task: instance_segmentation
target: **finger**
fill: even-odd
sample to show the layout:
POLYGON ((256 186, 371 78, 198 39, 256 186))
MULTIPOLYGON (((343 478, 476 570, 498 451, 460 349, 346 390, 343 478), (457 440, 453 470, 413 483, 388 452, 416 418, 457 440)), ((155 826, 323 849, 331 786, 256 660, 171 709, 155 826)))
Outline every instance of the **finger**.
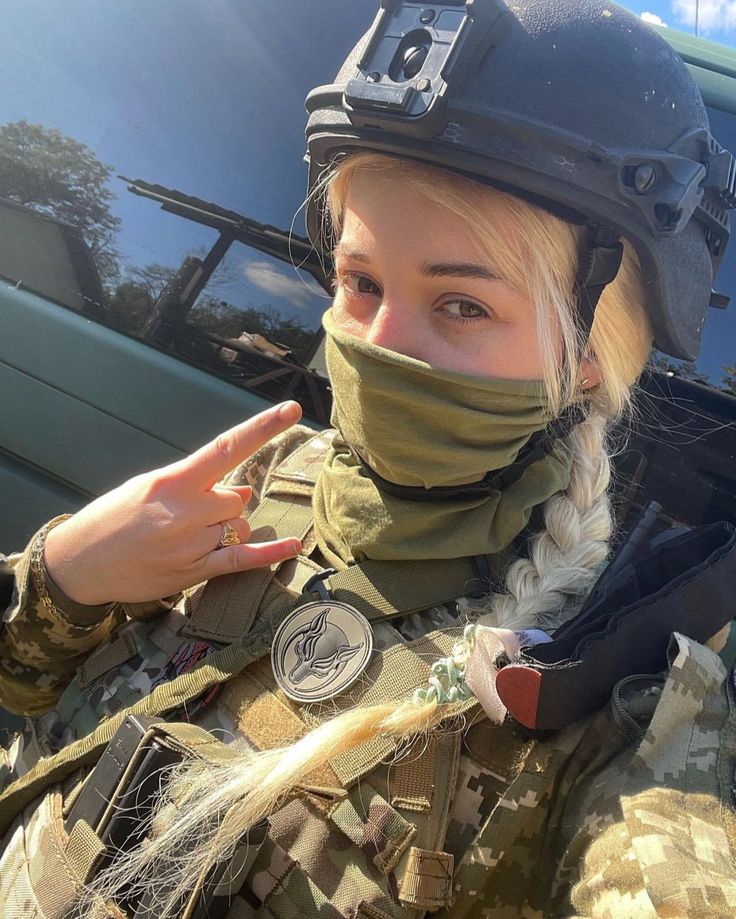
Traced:
POLYGON ((244 503, 242 498, 236 493, 227 489, 221 489, 217 488, 204 495, 206 500, 204 506, 206 515, 204 519, 206 523, 214 525, 226 520, 243 516, 244 510, 244 503))
POLYGON ((253 488, 247 485, 243 486, 237 486, 233 485, 225 486, 220 485, 213 488, 212 491, 218 493, 221 491, 230 491, 239 496, 243 505, 247 505, 250 501, 253 495, 253 488))
POLYGON ((292 538, 269 542, 235 545, 216 550, 209 554, 204 561, 203 569, 203 578, 207 579, 228 573, 257 569, 269 566, 297 556, 301 550, 301 542, 292 538))
POLYGON ((171 465, 168 470, 184 483, 210 489, 224 476, 235 468, 271 439, 289 428, 301 418, 301 408, 297 402, 289 401, 273 407, 224 432, 186 458, 171 465))
POLYGON ((203 557, 208 552, 220 550, 220 541, 225 535, 224 524, 227 524, 233 528, 237 534, 241 543, 246 543, 250 539, 252 532, 250 525, 247 520, 239 517, 225 520, 206 528, 206 534, 205 549, 202 553, 203 557))

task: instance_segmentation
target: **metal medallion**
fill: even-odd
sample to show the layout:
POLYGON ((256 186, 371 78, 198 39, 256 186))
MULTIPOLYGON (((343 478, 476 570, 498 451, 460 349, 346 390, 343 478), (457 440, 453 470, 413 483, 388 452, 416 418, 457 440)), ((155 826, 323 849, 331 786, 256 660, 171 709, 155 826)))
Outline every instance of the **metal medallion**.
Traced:
POLYGON ((277 684, 291 699, 301 702, 315 702, 327 700, 347 690, 364 671, 370 660, 373 649, 373 634, 368 620, 357 610, 345 603, 327 600, 309 603, 293 611, 282 623, 275 636, 272 648, 272 667, 277 684))

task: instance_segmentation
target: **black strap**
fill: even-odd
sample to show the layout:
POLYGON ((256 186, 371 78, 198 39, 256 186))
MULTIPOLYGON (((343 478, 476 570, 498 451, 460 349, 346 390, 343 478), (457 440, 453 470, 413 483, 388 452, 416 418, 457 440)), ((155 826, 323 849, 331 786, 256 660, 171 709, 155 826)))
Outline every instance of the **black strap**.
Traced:
POLYGON ((632 674, 655 674, 667 668, 667 651, 672 633, 677 631, 702 644, 736 615, 736 527, 724 521, 691 530, 663 544, 643 558, 626 566, 603 598, 585 609, 556 632, 553 641, 525 650, 520 663, 514 662, 498 672, 496 684, 500 696, 512 717, 526 727, 536 729, 559 729, 592 713, 606 703, 616 682, 632 674))
POLYGON ((605 287, 615 279, 620 268, 623 256, 623 245, 617 232, 605 226, 588 226, 586 231, 579 259, 579 268, 575 283, 579 327, 583 335, 583 340, 587 343, 595 316, 595 310, 605 287))
POLYGON ((562 439, 569 435, 573 428, 584 420, 588 403, 577 403, 567 407, 543 429, 533 434, 510 465, 498 470, 490 471, 478 482, 455 486, 437 486, 426 488, 419 486, 403 486, 387 480, 377 472, 348 444, 349 449, 361 466, 365 474, 386 493, 396 497, 416 501, 464 500, 485 497, 506 489, 519 480, 528 467, 547 456, 552 450, 557 440, 562 439))

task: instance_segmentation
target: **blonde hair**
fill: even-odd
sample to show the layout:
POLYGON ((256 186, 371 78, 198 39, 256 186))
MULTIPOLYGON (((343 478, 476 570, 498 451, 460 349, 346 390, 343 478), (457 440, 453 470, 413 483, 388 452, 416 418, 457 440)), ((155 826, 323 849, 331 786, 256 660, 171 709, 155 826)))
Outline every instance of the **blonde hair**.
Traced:
MULTIPOLYGON (((179 899, 217 860, 229 857, 248 829, 278 808, 308 774, 338 755, 382 734, 404 739, 435 727, 453 707, 443 704, 463 697, 463 673, 473 642, 468 630, 447 660, 435 666, 429 688, 391 704, 352 709, 322 724, 288 748, 245 755, 233 765, 212 767, 196 762, 175 775, 166 793, 149 843, 116 861, 94 884, 94 892, 110 897, 124 885, 165 892, 158 901, 157 916, 174 915, 179 899), (449 691, 437 675, 450 673, 455 684, 449 691)), ((608 491, 612 472, 606 431, 630 406, 632 389, 645 364, 652 341, 636 253, 624 239, 624 258, 618 277, 602 292, 586 354, 599 368, 602 382, 590 392, 588 413, 567 438, 573 459, 570 486, 549 499, 543 507, 544 529, 530 539, 528 557, 514 560, 507 569, 504 592, 492 595, 477 621, 495 626, 554 628, 569 614, 570 598, 587 594, 607 556, 613 525, 608 491)), ((357 171, 397 175, 418 194, 458 215, 470 225, 481 247, 493 252, 494 263, 507 281, 537 304, 539 342, 543 358, 543 375, 552 405, 559 410, 575 398, 582 344, 576 324, 573 291, 581 229, 518 197, 485 185, 483 195, 469 194, 471 180, 402 158, 360 153, 346 158, 323 177, 316 192, 325 196, 332 242, 338 242, 349 182, 357 171), (564 355, 551 347, 556 325, 564 355)))

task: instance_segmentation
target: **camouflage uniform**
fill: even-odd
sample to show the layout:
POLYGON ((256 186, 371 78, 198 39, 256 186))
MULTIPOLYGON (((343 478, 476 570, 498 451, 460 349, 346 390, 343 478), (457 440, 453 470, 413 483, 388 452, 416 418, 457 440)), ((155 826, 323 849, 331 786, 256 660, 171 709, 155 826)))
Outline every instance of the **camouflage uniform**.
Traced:
MULTIPOLYGON (((643 916, 731 916, 736 914, 736 813, 733 799, 736 726, 731 640, 722 655, 681 635, 672 636, 669 670, 659 676, 631 677, 616 685, 609 705, 595 715, 545 739, 522 738, 508 725, 491 725, 477 707, 468 714, 461 747, 437 760, 449 774, 430 777, 431 802, 414 793, 417 768, 410 761, 382 762, 332 801, 325 790, 340 783, 329 765, 310 778, 323 794, 294 798, 271 818, 268 842, 259 851, 240 896, 234 897, 229 917, 420 917, 428 910, 441 917, 643 916), (437 868, 454 874, 448 896, 410 908, 397 904, 398 867, 416 831, 415 822, 448 807, 451 803, 437 868)), ((47 585, 57 609, 54 613, 41 603, 28 570, 29 550, 10 559, 16 570, 16 591, 0 641, 0 701, 11 710, 34 714, 5 756, 4 779, 23 774, 40 758, 91 732, 99 722, 150 692, 182 647, 195 657, 208 647, 185 642, 182 630, 196 610, 202 587, 189 590, 177 603, 118 606, 111 610, 81 607, 47 585)), ((231 680, 210 705, 189 713, 194 721, 244 748, 266 748, 301 736, 314 721, 309 709, 296 705, 274 688, 268 661, 259 661, 231 680), (266 695, 270 720, 257 717, 266 695), (278 726, 273 723, 274 703, 281 706, 278 726)), ((26 809, 3 839, 1 897, 6 916, 55 916, 49 886, 39 882, 39 869, 27 855, 49 796, 26 809)), ((426 632, 462 622, 472 601, 461 602, 376 626, 377 648, 404 644, 421 652, 426 632)), ((253 485, 255 506, 275 467, 312 432, 296 429, 264 448, 234 474, 230 481, 253 485)), ((286 563, 263 597, 261 612, 279 603, 286 590, 301 590, 303 573, 286 563)), ((432 742, 441 747, 452 734, 441 731, 432 742)), ((305 539, 305 553, 314 552, 314 534, 305 539)), ((360 690, 349 701, 359 704, 360 690)))

